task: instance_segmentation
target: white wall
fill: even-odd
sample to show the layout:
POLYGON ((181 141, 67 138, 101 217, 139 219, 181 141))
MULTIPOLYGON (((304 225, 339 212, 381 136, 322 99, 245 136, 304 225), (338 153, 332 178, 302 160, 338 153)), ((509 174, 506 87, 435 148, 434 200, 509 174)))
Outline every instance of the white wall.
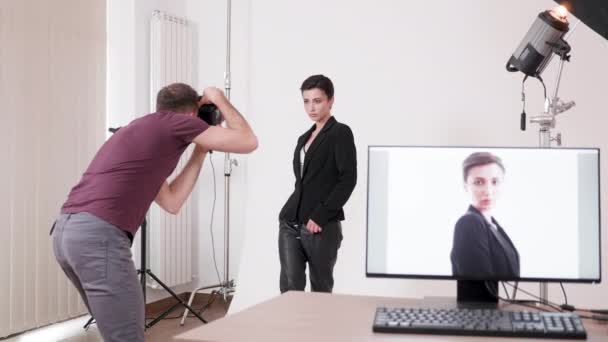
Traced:
MULTIPOLYGON (((232 11, 232 100, 251 122, 260 140, 260 148, 251 157, 235 156, 241 165, 233 170, 231 194, 231 278, 238 274, 236 296, 230 311, 235 311, 278 294, 277 213, 292 190, 291 154, 297 137, 311 125, 302 108, 298 87, 306 76, 321 72, 331 77, 336 86, 335 116, 353 128, 358 149, 359 183, 346 207, 345 237, 336 268, 336 292, 410 296, 453 295, 454 287, 451 281, 431 281, 366 279, 364 274, 365 236, 366 150, 368 144, 473 145, 537 146, 537 127, 529 125, 528 132, 519 132, 521 74, 510 74, 503 69, 506 62, 539 11, 555 6, 550 0, 520 1, 516 4, 469 0, 464 2, 438 1, 419 3, 395 1, 309 1, 304 3, 263 0, 234 0, 232 11)), ((226 1, 109 0, 108 14, 120 22, 108 22, 108 38, 114 37, 121 49, 108 48, 108 69, 118 75, 107 91, 119 104, 108 103, 109 126, 121 125, 149 111, 148 47, 150 14, 154 8, 190 18, 196 23, 198 89, 211 84, 223 88, 223 73, 225 69, 226 1)), ((577 107, 558 118, 558 130, 563 133, 565 146, 605 146, 601 129, 605 122, 602 98, 606 91, 608 68, 604 62, 608 47, 605 40, 580 23, 570 41, 573 48, 572 61, 565 68, 560 94, 566 99, 576 99, 577 107)), ((217 284, 211 253, 209 225, 213 186, 210 165, 206 161, 194 198, 199 214, 194 260, 199 279, 175 291, 188 291, 198 285, 217 284)), ((213 155, 217 185, 217 195, 214 228, 217 263, 223 280, 223 155, 217 152, 213 155)), ((570 301, 582 305, 607 306, 594 299, 606 291, 606 286, 566 285, 570 301)), ((542 111, 541 87, 534 79, 527 82, 528 115, 542 111)), ((543 73, 547 84, 553 85, 556 61, 543 73)), ((149 291, 149 301, 165 297, 164 291, 149 291)), ((552 298, 559 300, 560 291, 551 289, 552 298)))
MULTIPOLYGON (((394 0, 370 1, 327 1, 315 0, 304 2, 257 0, 251 2, 249 29, 249 113, 260 142, 259 149, 250 158, 245 181, 248 195, 245 217, 245 241, 238 280, 240 286, 229 311, 235 312, 278 294, 279 264, 277 246, 278 213, 293 188, 294 177, 291 168, 292 151, 297 139, 310 125, 302 108, 299 87, 305 77, 321 72, 333 79, 336 89, 333 114, 353 129, 358 151, 359 175, 358 185, 345 208, 346 220, 343 225, 344 238, 335 271, 335 292, 395 296, 431 296, 455 294, 454 281, 365 279, 366 147, 371 144, 537 146, 537 127, 530 125, 526 133, 519 130, 521 75, 505 72, 506 62, 540 11, 556 5, 550 0, 502 2, 480 0, 408 2, 394 0)), ((571 62, 565 67, 560 93, 563 98, 577 100, 576 108, 559 117, 557 131, 563 132, 564 146, 606 146, 603 129, 608 123, 604 103, 608 77, 608 45, 605 40, 580 23, 570 40, 573 49, 571 62)), ((569 302, 582 307, 607 307, 608 285, 567 285, 569 302)), ((542 88, 534 79, 527 82, 527 112, 531 115, 542 111, 542 88)), ((543 74, 551 92, 555 73, 555 62, 543 74)), ((561 291, 551 285, 550 298, 561 303, 561 291)), ((602 196, 607 197, 606 181, 602 183, 602 196)), ((604 217, 608 212, 605 200, 601 209, 604 217)), ((604 255, 608 250, 604 233, 604 255)), ((602 273, 608 274, 605 261, 602 273)), ((607 168, 603 161, 602 176, 607 168)))

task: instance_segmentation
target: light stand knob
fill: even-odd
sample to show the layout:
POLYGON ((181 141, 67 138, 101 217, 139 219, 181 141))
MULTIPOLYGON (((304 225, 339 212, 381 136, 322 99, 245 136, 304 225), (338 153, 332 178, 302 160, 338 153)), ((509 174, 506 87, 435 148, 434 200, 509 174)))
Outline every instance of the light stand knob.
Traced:
POLYGON ((551 141, 555 141, 557 144, 557 146, 562 146, 562 137, 561 133, 557 133, 557 135, 553 138, 552 136, 551 141))

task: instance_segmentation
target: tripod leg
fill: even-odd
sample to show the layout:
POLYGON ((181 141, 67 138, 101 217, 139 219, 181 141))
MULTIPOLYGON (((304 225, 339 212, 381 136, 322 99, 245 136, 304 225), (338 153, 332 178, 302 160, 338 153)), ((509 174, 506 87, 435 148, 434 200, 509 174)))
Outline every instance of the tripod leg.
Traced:
POLYGON ((198 318, 200 320, 204 323, 208 322, 203 318, 193 309, 186 303, 176 294, 149 270, 146 270, 146 273, 151 277, 168 292, 182 305, 198 318))
MULTIPOLYGON (((220 284, 198 288, 191 292, 190 297, 189 295, 188 305, 191 307, 196 293, 202 290, 208 289, 221 287, 223 285, 220 284)), ((185 307, 184 312, 182 318, 179 325, 183 326, 186 318, 187 317, 188 309, 186 308, 185 307)))
MULTIPOLYGON (((180 325, 183 326, 188 313, 188 309, 186 308, 184 308, 184 310, 182 318, 180 322, 180 325)), ((189 295, 188 305, 191 306, 193 301, 196 294, 196 292, 194 291, 189 295)))
POLYGON ((161 320, 174 310, 182 303, 178 302, 179 303, 176 303, 164 312, 162 313, 152 321, 148 324, 145 325, 146 328, 150 328, 161 320))
POLYGON ((140 282, 142 289, 144 303, 146 303, 146 274, 144 270, 138 269, 137 272, 140 277, 140 282))
POLYGON ((94 320, 94 317, 91 316, 91 317, 83 327, 84 330, 87 331, 88 331, 89 327, 93 324, 94 320))

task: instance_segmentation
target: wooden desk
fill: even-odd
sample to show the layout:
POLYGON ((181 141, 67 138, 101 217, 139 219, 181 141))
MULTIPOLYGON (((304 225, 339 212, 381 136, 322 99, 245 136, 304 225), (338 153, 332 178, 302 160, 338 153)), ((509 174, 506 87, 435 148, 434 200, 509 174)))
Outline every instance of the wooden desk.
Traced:
MULTIPOLYGON (((371 332, 376 306, 440 306, 453 305, 455 302, 441 304, 437 303, 430 304, 428 300, 330 294, 303 292, 289 292, 245 310, 176 336, 176 341, 261 342, 295 342, 346 341, 350 342, 361 341, 485 341, 493 339, 500 342, 517 341, 549 341, 545 339, 538 340, 529 338, 522 339, 499 337, 495 338, 483 337, 432 335, 384 334, 371 332)), ((588 341, 608 341, 608 325, 585 319, 584 324, 588 334, 588 341)), ((511 310, 525 310, 525 307, 511 305, 505 308, 511 310)))

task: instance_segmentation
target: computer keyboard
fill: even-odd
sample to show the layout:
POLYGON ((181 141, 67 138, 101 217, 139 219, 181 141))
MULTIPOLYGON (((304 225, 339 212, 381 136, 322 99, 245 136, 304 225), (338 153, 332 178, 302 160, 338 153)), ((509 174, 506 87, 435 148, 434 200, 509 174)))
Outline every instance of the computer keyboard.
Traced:
POLYGON ((580 318, 574 313, 510 311, 495 309, 468 309, 464 308, 446 309, 424 308, 393 308, 379 307, 376 312, 373 327, 373 332, 425 334, 488 336, 532 337, 541 338, 586 339, 587 335, 580 318))

